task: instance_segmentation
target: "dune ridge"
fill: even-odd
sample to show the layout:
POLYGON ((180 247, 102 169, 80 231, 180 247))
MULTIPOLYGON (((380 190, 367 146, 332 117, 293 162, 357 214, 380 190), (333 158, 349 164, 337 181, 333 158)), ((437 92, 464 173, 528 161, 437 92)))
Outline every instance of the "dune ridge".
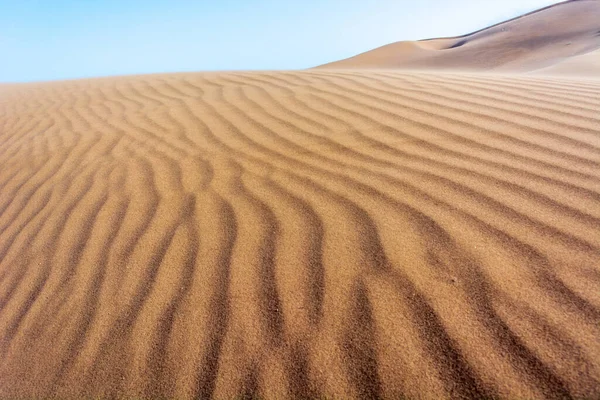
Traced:
POLYGON ((571 0, 558 3, 462 36, 429 39, 417 41, 402 41, 393 43, 341 60, 332 62, 316 67, 323 69, 385 69, 463 71, 484 71, 541 73, 555 75, 580 76, 584 75, 600 78, 600 69, 597 55, 600 48, 600 0, 571 0), (596 56, 585 56, 596 52, 596 56))
POLYGON ((594 398, 600 396, 600 135, 600 82, 536 76, 314 70, 301 72, 172 74, 9 85, 0 96, 0 397, 272 398, 594 398))

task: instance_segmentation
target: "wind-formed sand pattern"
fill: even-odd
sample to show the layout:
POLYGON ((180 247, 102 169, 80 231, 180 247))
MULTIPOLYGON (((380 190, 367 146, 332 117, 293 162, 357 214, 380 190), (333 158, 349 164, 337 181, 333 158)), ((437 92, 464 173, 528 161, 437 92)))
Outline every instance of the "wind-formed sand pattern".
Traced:
POLYGON ((8 86, 1 102, 0 305, 0 396, 227 398, 258 396, 265 398, 423 398, 594 398, 600 391, 600 84, 563 79, 387 72, 229 73, 164 75, 8 86))
MULTIPOLYGON (((335 399, 539 399, 600 398, 600 76, 592 61, 598 50, 558 62, 543 74, 419 71, 391 69, 318 69, 294 72, 236 72, 168 74, 39 83, 0 85, 0 398, 12 398, 335 399), (583 70, 597 75, 577 76, 583 70)), ((585 30, 579 45, 594 43, 585 30)), ((584 7, 600 1, 578 0, 584 7)))

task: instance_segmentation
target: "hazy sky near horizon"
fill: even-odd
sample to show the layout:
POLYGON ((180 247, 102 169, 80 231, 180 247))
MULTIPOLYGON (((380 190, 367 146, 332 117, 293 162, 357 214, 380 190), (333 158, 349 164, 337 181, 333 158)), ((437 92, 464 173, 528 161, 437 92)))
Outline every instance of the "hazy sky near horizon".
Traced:
POLYGON ((287 1, 265 0, 246 1, 236 0, 206 1, 170 0, 0 0, 0 82, 11 82, 64 79, 100 76, 185 71, 302 69, 341 59, 396 41, 462 35, 557 2, 544 0, 409 0, 330 0, 326 1, 310 0, 287 1))

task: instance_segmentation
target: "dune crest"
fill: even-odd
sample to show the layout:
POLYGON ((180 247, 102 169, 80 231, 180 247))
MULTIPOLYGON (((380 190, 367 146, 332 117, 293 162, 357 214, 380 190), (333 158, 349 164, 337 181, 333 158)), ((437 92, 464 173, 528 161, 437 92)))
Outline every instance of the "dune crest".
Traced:
POLYGON ((451 38, 442 38, 411 42, 397 42, 342 60, 323 65, 316 68, 345 69, 360 68, 422 70, 496 71, 505 72, 529 72, 544 69, 560 63, 561 67, 548 72, 555 74, 577 75, 584 71, 588 75, 600 76, 600 70, 597 62, 580 56, 600 49, 600 0, 570 0, 510 20, 467 35, 451 38), (575 66, 563 62, 572 58, 578 58, 575 66), (581 66, 583 60, 585 65, 581 66))
POLYGON ((312 70, 303 72, 172 74, 13 85, 1 89, 0 102, 0 398, 6 398, 377 398, 598 398, 600 391, 600 82, 529 76, 312 70))

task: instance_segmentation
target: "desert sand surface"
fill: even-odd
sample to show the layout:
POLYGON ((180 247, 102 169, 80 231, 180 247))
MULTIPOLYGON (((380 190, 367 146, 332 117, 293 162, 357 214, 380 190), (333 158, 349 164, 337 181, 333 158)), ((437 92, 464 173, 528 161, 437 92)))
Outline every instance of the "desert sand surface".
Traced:
MULTIPOLYGON (((464 36, 392 43, 347 59, 333 62, 319 67, 336 69, 359 68, 379 69, 383 68, 433 70, 491 71, 510 72, 526 72, 547 68, 573 58, 600 49, 600 0, 572 0, 551 6, 464 36)), ((551 73, 578 74, 573 67, 564 68, 560 67, 551 73)), ((600 76, 598 57, 596 56, 595 66, 591 75, 600 76)), ((590 75, 588 67, 585 74, 590 75)))
POLYGON ((536 70, 531 72, 533 74, 537 74, 555 76, 570 76, 578 78, 583 77, 590 79, 600 80, 600 50, 598 50, 593 52, 573 57, 566 58, 549 67, 536 70))
POLYGON ((598 77, 598 1, 580 0, 556 6, 464 37, 461 47, 451 38, 400 44, 321 69, 290 72, 227 72, 166 74, 0 85, 0 399, 28 398, 321 399, 543 399, 600 399, 600 81, 598 77), (431 71, 440 66, 465 70, 470 59, 472 72, 431 71), (495 56, 477 58, 485 42, 495 56), (558 32, 546 41, 529 35, 548 35, 547 26, 558 32), (531 43, 536 48, 523 53, 518 43, 531 43), (560 16, 579 23, 557 23, 560 16), (388 56, 403 48, 392 64, 388 56), (412 53, 410 63, 397 61, 412 53), (507 26, 516 36, 505 36, 507 26))
POLYGON ((533 76, 313 70, 298 72, 172 74, 13 85, 3 88, 0 107, 0 398, 332 398, 505 398, 509 399, 598 398, 600 389, 600 82, 533 76))

